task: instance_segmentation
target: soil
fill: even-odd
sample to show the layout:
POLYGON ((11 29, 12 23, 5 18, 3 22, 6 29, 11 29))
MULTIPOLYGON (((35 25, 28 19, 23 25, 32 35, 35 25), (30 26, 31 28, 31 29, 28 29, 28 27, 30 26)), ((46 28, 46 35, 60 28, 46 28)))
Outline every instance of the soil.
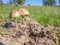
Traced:
POLYGON ((30 18, 24 18, 24 24, 21 23, 23 22, 18 22, 10 21, 12 22, 7 22, 2 26, 0 26, 0 45, 58 45, 58 41, 57 32, 54 28, 54 27, 49 25, 43 26, 41 25, 36 21, 30 18))

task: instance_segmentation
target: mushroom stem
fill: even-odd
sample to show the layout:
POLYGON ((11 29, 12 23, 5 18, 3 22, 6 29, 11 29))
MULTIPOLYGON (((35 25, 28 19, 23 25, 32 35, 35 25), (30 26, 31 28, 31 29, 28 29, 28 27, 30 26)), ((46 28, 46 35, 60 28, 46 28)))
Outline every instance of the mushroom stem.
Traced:
POLYGON ((22 16, 22 24, 24 24, 24 16, 22 16))
POLYGON ((15 17, 15 27, 17 28, 17 23, 16 22, 17 22, 15 17))

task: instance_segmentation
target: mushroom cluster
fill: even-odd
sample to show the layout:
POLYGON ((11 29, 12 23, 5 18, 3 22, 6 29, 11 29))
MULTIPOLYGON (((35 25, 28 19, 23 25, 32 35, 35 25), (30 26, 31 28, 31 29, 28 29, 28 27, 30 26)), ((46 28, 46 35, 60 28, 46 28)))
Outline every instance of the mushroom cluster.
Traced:
POLYGON ((14 18, 15 20, 15 24, 17 28, 16 19, 17 18, 21 16, 22 16, 22 24, 24 24, 24 17, 29 15, 29 14, 28 10, 24 8, 21 8, 17 10, 12 10, 9 16, 10 18, 14 18))

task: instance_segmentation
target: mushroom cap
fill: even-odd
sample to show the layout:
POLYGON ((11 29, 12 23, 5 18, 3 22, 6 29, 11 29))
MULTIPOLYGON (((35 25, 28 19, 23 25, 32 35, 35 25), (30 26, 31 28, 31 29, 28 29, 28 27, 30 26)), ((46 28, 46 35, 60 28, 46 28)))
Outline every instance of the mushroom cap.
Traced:
POLYGON ((18 10, 20 14, 20 16, 28 16, 29 14, 28 10, 24 8, 21 8, 18 10))
POLYGON ((19 12, 16 10, 12 10, 9 17, 12 18, 16 18, 20 16, 19 12))

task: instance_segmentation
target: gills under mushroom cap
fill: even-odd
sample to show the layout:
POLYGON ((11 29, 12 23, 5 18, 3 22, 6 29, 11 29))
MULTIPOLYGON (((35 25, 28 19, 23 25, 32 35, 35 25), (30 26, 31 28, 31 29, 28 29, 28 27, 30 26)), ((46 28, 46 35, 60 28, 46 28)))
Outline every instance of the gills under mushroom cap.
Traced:
POLYGON ((10 14, 10 18, 16 18, 20 16, 19 12, 16 10, 12 10, 12 12, 10 14))
POLYGON ((20 16, 28 16, 29 14, 28 10, 24 8, 21 8, 18 10, 20 14, 20 16))

